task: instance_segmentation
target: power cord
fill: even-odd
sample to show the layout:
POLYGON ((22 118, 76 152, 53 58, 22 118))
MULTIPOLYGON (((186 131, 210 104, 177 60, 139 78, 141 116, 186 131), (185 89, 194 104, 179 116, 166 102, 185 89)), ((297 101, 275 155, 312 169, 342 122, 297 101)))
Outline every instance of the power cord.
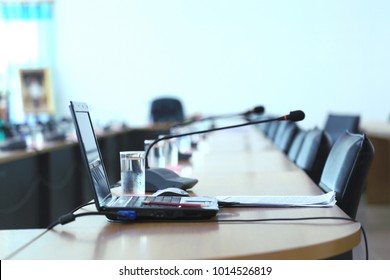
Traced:
MULTIPOLYGON (((357 223, 358 221, 354 219, 347 217, 303 217, 299 218, 278 218, 256 219, 232 219, 228 220, 220 219, 196 220, 166 220, 162 219, 156 220, 152 219, 142 220, 136 222, 176 222, 201 223, 238 223, 259 222, 263 222, 286 221, 284 222, 293 221, 322 220, 342 220, 349 221, 357 223)), ((81 205, 72 211, 62 216, 56 221, 51 224, 46 228, 49 230, 60 224, 64 225, 73 221, 77 218, 85 216, 99 215, 103 215, 105 216, 109 215, 118 217, 119 220, 123 221, 134 222, 134 216, 132 211, 125 211, 113 212, 105 211, 97 212, 97 211, 75 214, 73 213, 85 206, 94 203, 92 202, 81 205)), ((361 224, 361 233, 362 231, 365 247, 365 252, 366 254, 365 259, 368 260, 369 258, 368 242, 366 232, 361 224)))
POLYGON ((90 201, 90 202, 85 203, 81 205, 80 205, 71 211, 73 213, 82 208, 86 206, 94 204, 94 201, 90 201))
POLYGON ((75 220, 76 217, 72 217, 76 211, 86 206, 90 205, 94 203, 94 201, 90 201, 92 202, 85 203, 78 206, 74 209, 68 213, 58 218, 59 219, 55 221, 50 224, 46 229, 49 230, 59 224, 65 224, 75 220))
MULTIPOLYGON (((47 228, 49 230, 60 224, 63 225, 64 225, 73 221, 77 218, 79 217, 97 215, 105 215, 109 213, 103 212, 86 212, 84 213, 77 214, 71 213, 69 213, 62 216, 56 221, 49 225, 47 228)), ((113 212, 109 214, 117 214, 113 212)))
POLYGON ((59 217, 58 220, 55 221, 49 225, 46 229, 49 230, 53 229, 55 226, 60 225, 58 224, 64 225, 73 221, 78 217, 98 215, 103 216, 112 215, 110 216, 115 216, 120 220, 134 220, 135 217, 134 212, 130 211, 116 211, 118 212, 110 211, 104 211, 96 212, 98 211, 87 212, 76 214, 73 213, 86 206, 93 204, 94 203, 93 201, 81 205, 77 207, 68 213, 59 217))

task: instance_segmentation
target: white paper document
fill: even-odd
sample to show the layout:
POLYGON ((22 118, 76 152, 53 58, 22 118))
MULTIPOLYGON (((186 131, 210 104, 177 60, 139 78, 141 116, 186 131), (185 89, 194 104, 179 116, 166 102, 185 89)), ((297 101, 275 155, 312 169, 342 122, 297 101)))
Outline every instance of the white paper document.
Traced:
POLYGON ((311 196, 218 196, 216 197, 218 201, 221 205, 230 206, 244 206, 279 207, 330 207, 336 204, 335 192, 333 191, 321 195, 311 196))

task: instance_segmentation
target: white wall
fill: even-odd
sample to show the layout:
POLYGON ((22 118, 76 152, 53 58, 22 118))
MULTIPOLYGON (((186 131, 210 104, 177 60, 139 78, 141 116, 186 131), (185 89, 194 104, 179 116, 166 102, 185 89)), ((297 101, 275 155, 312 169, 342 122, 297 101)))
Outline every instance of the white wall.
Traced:
POLYGON ((201 112, 206 115, 244 111, 256 105, 264 105, 269 113, 283 114, 296 109, 303 109, 307 116, 302 126, 322 125, 328 112, 360 113, 364 120, 386 120, 390 112, 390 0, 329 0, 325 1, 303 0, 163 0, 93 0, 57 0, 55 6, 57 45, 57 69, 55 69, 57 110, 68 115, 67 103, 71 100, 85 101, 91 105, 94 119, 104 122, 111 120, 126 121, 133 125, 147 124, 150 101, 159 94, 171 94, 181 98, 188 114, 201 112))

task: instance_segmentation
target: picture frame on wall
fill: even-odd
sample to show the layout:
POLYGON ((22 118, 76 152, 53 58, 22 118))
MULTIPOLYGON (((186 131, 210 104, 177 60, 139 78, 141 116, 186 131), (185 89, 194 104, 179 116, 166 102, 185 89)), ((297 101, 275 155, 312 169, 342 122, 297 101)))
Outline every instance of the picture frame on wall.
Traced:
POLYGON ((0 121, 7 122, 9 118, 8 109, 8 98, 7 94, 3 92, 0 89, 0 121))
POLYGON ((26 113, 39 114, 43 113, 52 114, 54 113, 53 97, 52 93, 51 84, 50 73, 48 69, 20 69, 20 76, 21 88, 23 104, 24 112, 26 113))

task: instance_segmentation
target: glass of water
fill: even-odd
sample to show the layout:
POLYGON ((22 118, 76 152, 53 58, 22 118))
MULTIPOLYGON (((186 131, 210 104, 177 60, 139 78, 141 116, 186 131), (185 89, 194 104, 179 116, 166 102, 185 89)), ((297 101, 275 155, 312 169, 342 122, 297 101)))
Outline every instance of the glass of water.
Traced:
POLYGON ((141 195, 145 194, 145 151, 121 151, 120 154, 121 181, 122 190, 124 194, 141 195))

